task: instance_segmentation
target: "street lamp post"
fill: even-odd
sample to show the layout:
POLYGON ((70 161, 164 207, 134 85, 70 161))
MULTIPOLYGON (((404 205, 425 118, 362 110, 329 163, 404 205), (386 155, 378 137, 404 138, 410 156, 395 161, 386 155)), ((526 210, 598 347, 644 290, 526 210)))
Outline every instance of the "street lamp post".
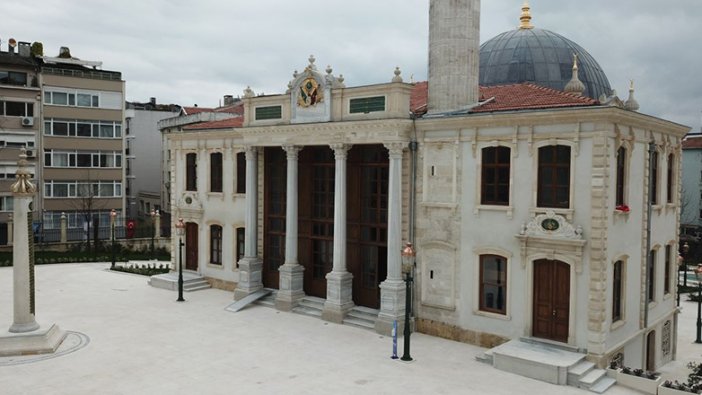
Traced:
POLYGON ((183 236, 185 228, 185 223, 183 222, 183 218, 179 218, 179 219, 175 226, 177 233, 179 237, 179 255, 178 268, 179 272, 178 281, 178 297, 177 301, 180 302, 185 301, 183 297, 183 270, 182 253, 182 249, 184 245, 183 240, 183 236))
POLYGON ((155 237, 155 217, 156 213, 155 210, 151 210, 150 214, 151 220, 151 259, 154 259, 155 251, 154 241, 155 237))
POLYGON ((401 360, 406 361, 411 361, 413 360, 410 354, 410 337, 411 333, 410 322, 411 300, 411 283, 413 282, 412 273, 415 263, 416 253, 411 243, 408 242, 401 253, 402 259, 402 270, 405 276, 406 290, 405 313, 404 336, 404 351, 401 360))
POLYGON ((115 222, 117 214, 115 210, 116 209, 112 209, 110 213, 111 227, 111 239, 112 243, 111 256, 111 269, 115 269, 116 260, 115 253, 115 222))
POLYGON ((696 278, 698 283, 697 285, 698 289, 697 306, 697 313, 696 334, 696 338, 695 343, 702 344, 702 283, 700 282, 702 273, 702 264, 699 264, 695 270, 696 278))

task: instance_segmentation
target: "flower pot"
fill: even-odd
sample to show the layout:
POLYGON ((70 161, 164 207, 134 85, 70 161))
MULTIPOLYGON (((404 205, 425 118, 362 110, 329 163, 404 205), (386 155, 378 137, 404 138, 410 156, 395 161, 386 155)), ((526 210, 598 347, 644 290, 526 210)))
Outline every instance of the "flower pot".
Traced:
POLYGON ((691 392, 665 387, 661 384, 658 389, 658 395, 688 395, 692 394, 691 392))
POLYGON ((648 394, 655 395, 657 394, 659 385, 661 384, 661 378, 659 377, 654 380, 641 376, 637 376, 623 373, 620 371, 617 375, 617 384, 619 384, 648 394))

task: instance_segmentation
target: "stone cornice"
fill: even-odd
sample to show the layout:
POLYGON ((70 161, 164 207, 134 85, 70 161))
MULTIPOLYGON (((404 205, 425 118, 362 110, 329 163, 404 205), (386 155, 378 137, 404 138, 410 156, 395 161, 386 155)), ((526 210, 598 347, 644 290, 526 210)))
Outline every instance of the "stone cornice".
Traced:
POLYGON ((672 134, 680 138, 684 137, 689 131, 689 127, 648 115, 607 106, 594 106, 573 108, 512 111, 473 114, 466 116, 462 116, 442 118, 426 118, 417 120, 417 129, 424 131, 432 131, 452 129, 465 129, 485 127, 501 127, 519 125, 548 125, 565 123, 592 122, 600 123, 605 122, 615 123, 672 134))

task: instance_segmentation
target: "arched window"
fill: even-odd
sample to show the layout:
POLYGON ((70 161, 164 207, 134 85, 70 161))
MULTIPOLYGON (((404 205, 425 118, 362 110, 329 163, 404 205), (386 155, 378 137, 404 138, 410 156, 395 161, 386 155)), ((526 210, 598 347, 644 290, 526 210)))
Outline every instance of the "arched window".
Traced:
POLYGON ((613 272, 613 279, 612 288, 613 292, 612 305, 612 323, 623 319, 623 304, 624 282, 624 263, 621 259, 614 263, 613 272))
POLYGON ((673 203, 674 195, 675 176, 674 167, 674 154, 669 154, 667 161, 667 203, 673 203))
POLYGON ((659 185, 658 187, 659 178, 658 174, 659 168, 659 156, 657 151, 652 152, 650 157, 651 165, 651 170, 650 181, 652 185, 651 188, 651 194, 650 199, 652 205, 656 205, 659 203, 658 198, 659 185))
POLYGON ((626 205, 625 198, 626 172, 627 149, 623 146, 617 150, 616 182, 616 201, 615 205, 617 206, 626 205))
POLYGON ((506 314, 507 271, 507 258, 497 255, 480 255, 480 310, 500 314, 506 314))
POLYGON ((537 202, 538 207, 563 208, 569 208, 570 202, 570 177, 571 147, 563 145, 551 145, 539 148, 538 167, 538 179, 537 202))
POLYGON ((210 264, 222 265, 222 227, 218 225, 210 225, 210 264))
POLYGON ((482 149, 481 195, 481 204, 486 205, 509 205, 510 171, 510 147, 487 147, 482 149))
POLYGON ((197 155, 194 153, 187 153, 186 156, 186 191, 197 191, 197 155))
POLYGON ((222 192, 222 182, 223 164, 222 153, 216 152, 210 154, 210 192, 222 192))
POLYGON ((240 194, 246 193, 246 160, 244 151, 236 154, 236 159, 237 170, 236 172, 237 176, 236 185, 236 193, 242 193, 240 194))

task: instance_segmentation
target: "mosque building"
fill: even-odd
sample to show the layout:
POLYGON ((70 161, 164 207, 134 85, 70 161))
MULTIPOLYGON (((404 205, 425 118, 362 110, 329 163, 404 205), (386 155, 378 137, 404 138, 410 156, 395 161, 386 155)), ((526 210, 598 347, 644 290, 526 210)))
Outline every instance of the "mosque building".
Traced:
POLYGON ((532 26, 530 7, 523 6, 520 27, 479 44, 480 0, 430 1, 428 82, 406 83, 398 67, 387 83, 352 87, 330 67, 320 70, 313 56, 301 72, 295 71, 285 94, 258 96, 248 87, 243 96, 244 117, 191 125, 165 133, 169 156, 172 213, 186 222, 185 268, 232 292, 237 300, 266 287, 273 290, 272 302, 279 310, 312 313, 332 322, 369 326, 388 335, 395 320, 402 326, 406 306, 401 252, 407 241, 416 249, 412 315, 416 331, 488 347, 523 341, 564 347, 602 368, 611 362, 653 370, 676 358, 676 262, 678 246, 681 141, 689 128, 638 112, 632 86, 627 101, 614 96, 603 69, 582 47, 555 33, 532 26))

